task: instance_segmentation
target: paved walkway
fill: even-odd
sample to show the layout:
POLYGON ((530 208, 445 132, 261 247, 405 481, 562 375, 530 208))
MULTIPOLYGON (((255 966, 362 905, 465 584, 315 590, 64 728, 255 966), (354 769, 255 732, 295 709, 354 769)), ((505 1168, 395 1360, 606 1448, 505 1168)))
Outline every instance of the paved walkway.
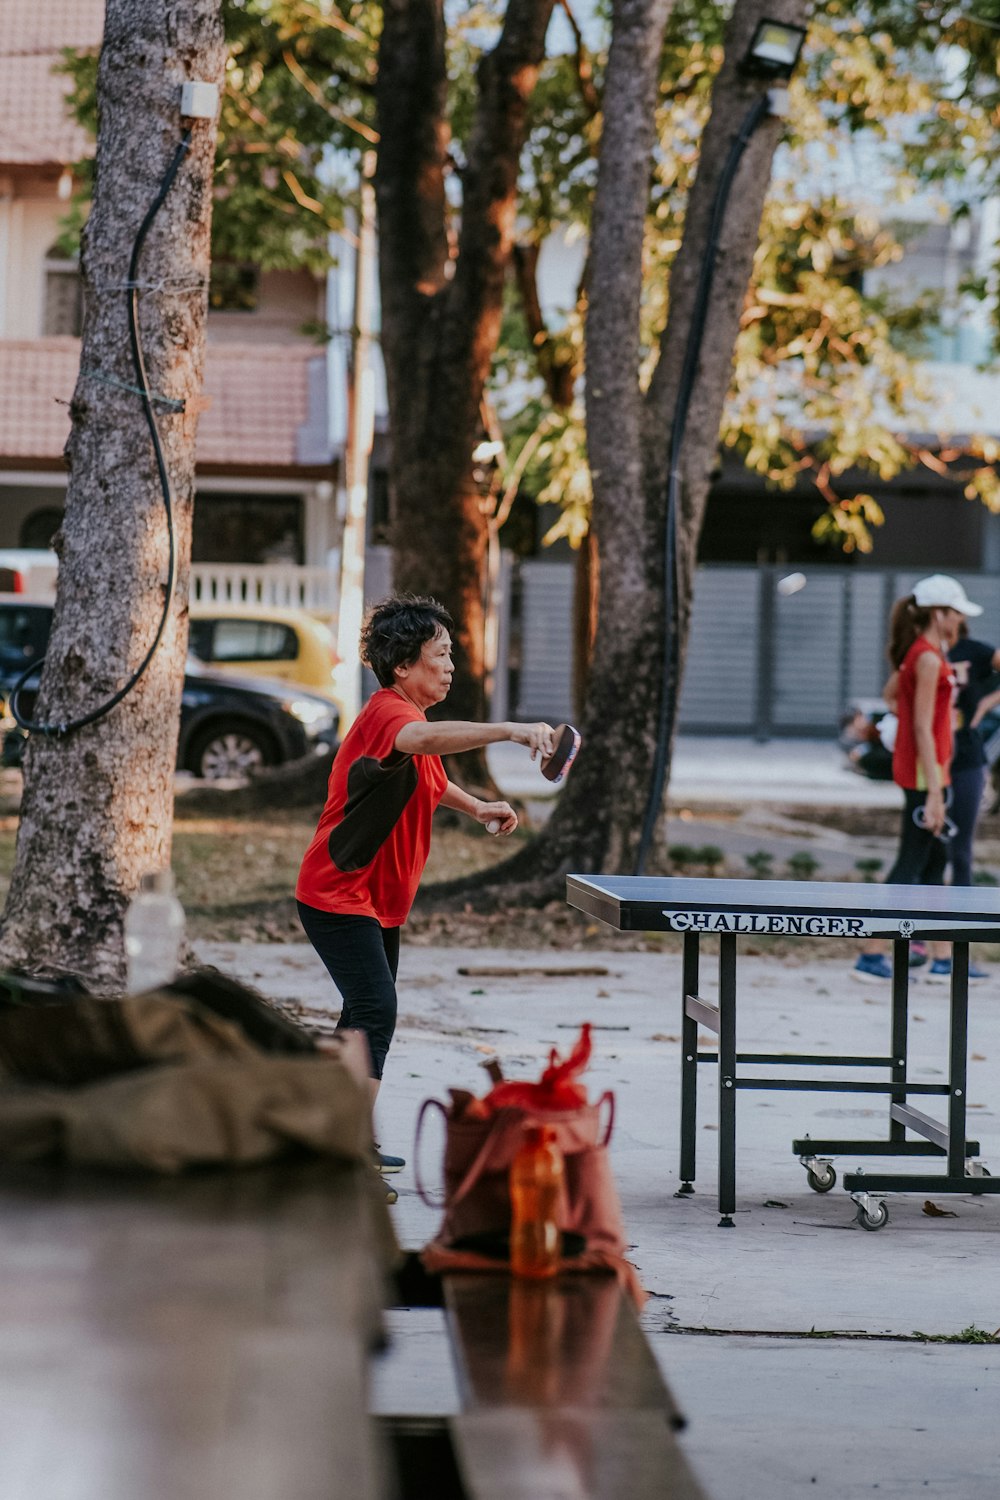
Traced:
MULTIPOLYGON (((833 741, 802 739, 776 739, 763 743, 745 737, 680 737, 677 742, 671 776, 671 800, 673 804, 775 802, 787 805, 894 807, 899 805, 899 793, 891 783, 872 781, 849 769, 842 749, 833 741)), ((553 789, 521 746, 506 743, 489 747, 489 763, 499 784, 507 791, 531 799, 553 796, 553 789)))
MULTIPOLYGON (((870 1234, 855 1225, 852 1203, 839 1185, 824 1197, 810 1191, 789 1142, 803 1133, 879 1133, 883 1105, 862 1095, 772 1093, 741 1095, 739 1106, 738 1211, 733 1232, 716 1228, 712 1078, 701 1085, 697 1195, 677 1200, 680 957, 661 953, 559 953, 550 962, 562 974, 540 976, 538 953, 404 947, 401 966, 400 1023, 379 1105, 379 1131, 388 1148, 409 1156, 420 1101, 456 1086, 486 1091, 481 1063, 496 1056, 509 1077, 537 1077, 552 1045, 566 1050, 584 1018, 599 1024, 590 1087, 615 1090, 619 1109, 612 1157, 634 1260, 651 1295, 644 1317, 658 1359, 690 1421, 683 1445, 714 1500, 798 1500, 813 1493, 845 1500, 872 1493, 994 1500, 1000 1469, 1000 1346, 911 1342, 914 1330, 952 1340, 972 1325, 991 1333, 1000 1326, 1000 1199, 962 1196, 935 1200, 949 1217, 928 1216, 923 1194, 892 1197, 888 1227, 870 1234), (488 978, 461 973, 484 963, 523 972, 488 978), (581 962, 603 974, 573 974, 581 962)), ((773 1050, 790 1036, 798 1050, 882 1049, 888 1033, 889 995, 850 980, 844 963, 744 959, 740 1045, 773 1050)), ((450 1375, 432 1356, 440 1349, 440 1314, 426 1311, 408 1320, 376 1382, 376 1409, 441 1412, 455 1405, 450 1375)), ((321 1022, 334 996, 313 951, 297 946, 202 944, 202 956, 275 997, 306 1004, 321 1022)), ((974 992, 971 1017, 970 1119, 987 1161, 1000 1170, 1000 986, 974 992)), ((946 1043, 946 1001, 941 989, 924 985, 912 1005, 911 1054, 915 1078, 938 1079, 946 1043)), ((396 1222, 402 1243, 419 1246, 434 1232, 438 1214, 418 1200, 410 1168, 400 1178, 396 1222)), ((838 1170, 877 1164, 845 1158, 838 1170)), ((433 1175, 437 1147, 430 1141, 426 1164, 433 1175)))

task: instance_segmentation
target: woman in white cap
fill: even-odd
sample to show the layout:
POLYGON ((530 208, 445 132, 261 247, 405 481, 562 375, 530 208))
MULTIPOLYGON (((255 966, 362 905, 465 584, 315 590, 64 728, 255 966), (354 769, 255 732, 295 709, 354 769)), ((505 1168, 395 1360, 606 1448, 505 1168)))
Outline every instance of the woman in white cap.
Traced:
MULTIPOLYGON (((943 885, 948 861, 951 825, 947 812, 953 744, 953 708, 956 680, 946 654, 958 639, 964 618, 981 615, 982 607, 969 601, 960 583, 952 577, 938 574, 918 581, 912 594, 897 601, 891 615, 888 654, 894 672, 886 696, 894 695, 898 725, 893 753, 893 779, 904 792, 900 845, 887 884, 943 885)), ((858 960, 854 972, 859 979, 891 979, 891 967, 880 945, 869 945, 858 960)), ((950 963, 947 957, 937 957, 932 968, 950 963)), ((976 971, 976 978, 988 977, 981 971, 976 971)))

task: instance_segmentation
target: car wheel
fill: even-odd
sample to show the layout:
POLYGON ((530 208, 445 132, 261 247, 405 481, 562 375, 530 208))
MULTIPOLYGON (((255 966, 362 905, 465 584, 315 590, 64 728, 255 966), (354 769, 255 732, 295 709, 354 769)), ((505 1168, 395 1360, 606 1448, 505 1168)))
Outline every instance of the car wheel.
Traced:
POLYGON ((211 781, 226 779, 246 779, 255 771, 275 763, 278 759, 273 742, 266 732, 250 725, 230 721, 218 723, 198 736, 192 745, 188 758, 188 767, 195 775, 211 781))

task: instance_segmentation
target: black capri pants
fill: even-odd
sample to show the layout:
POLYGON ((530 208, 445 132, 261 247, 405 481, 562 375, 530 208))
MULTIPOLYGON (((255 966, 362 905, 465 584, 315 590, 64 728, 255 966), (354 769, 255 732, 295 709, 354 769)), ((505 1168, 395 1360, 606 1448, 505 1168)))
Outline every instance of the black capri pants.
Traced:
POLYGON ((943 885, 949 852, 948 841, 934 835, 914 822, 914 812, 926 803, 927 791, 904 789, 904 806, 901 822, 900 842, 895 863, 886 878, 886 883, 906 885, 943 885))
POLYGON ((342 1009, 337 1029, 357 1029, 365 1034, 369 1047, 372 1078, 381 1079, 386 1056, 394 1033, 397 1014, 396 980, 400 940, 400 927, 383 928, 375 918, 362 915, 331 913, 297 902, 299 917, 306 934, 328 971, 342 998, 342 1009))

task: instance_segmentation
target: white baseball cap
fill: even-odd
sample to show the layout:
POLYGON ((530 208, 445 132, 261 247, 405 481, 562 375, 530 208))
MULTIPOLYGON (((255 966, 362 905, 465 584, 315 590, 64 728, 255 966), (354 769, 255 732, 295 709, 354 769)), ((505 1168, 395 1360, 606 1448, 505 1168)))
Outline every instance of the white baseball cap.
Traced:
POLYGON ((936 574, 920 580, 914 587, 913 595, 916 605, 921 608, 950 608, 968 617, 977 617, 983 613, 982 606, 974 603, 968 599, 962 586, 955 578, 947 575, 936 574))

